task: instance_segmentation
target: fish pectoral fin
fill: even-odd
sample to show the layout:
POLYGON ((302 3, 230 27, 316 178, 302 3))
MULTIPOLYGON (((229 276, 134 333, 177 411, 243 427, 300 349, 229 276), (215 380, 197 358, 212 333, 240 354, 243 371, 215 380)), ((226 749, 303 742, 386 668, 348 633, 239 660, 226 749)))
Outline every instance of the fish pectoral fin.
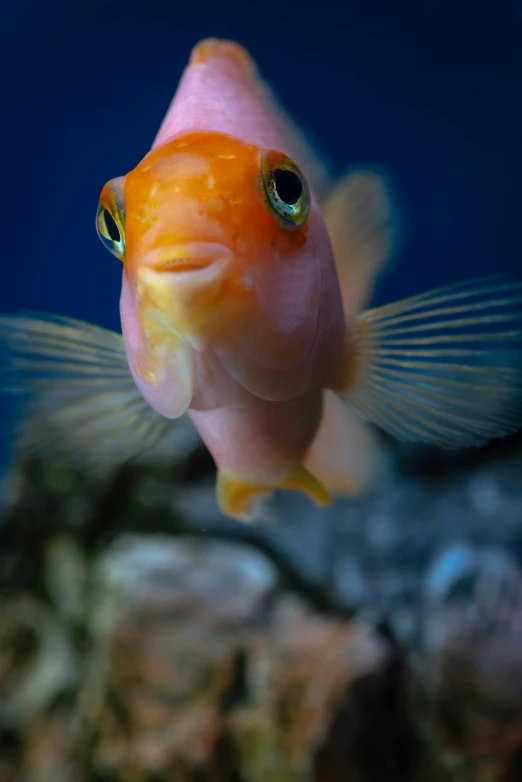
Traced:
POLYGON ((362 416, 400 440, 424 442, 446 448, 456 448, 480 445, 495 437, 504 436, 518 429, 522 424, 522 282, 506 283, 488 278, 471 284, 465 283, 448 286, 365 312, 347 327, 344 365, 335 391, 362 416))
POLYGON ((228 516, 243 521, 256 521, 259 517, 259 511, 261 502, 269 498, 276 488, 301 491, 319 506, 326 506, 331 504, 332 498, 327 489, 302 465, 299 465, 277 485, 265 483, 251 483, 243 478, 221 469, 218 470, 216 490, 218 504, 223 513, 228 516))
POLYGON ((399 220, 390 184, 385 176, 376 171, 360 169, 348 172, 335 186, 322 205, 322 211, 329 233, 334 255, 345 313, 353 315, 366 308, 372 295, 377 277, 397 249, 399 234, 399 220))
POLYGON ((323 411, 318 431, 307 453, 304 463, 307 469, 332 493, 348 496, 358 495, 368 490, 378 483, 387 473, 390 466, 390 461, 378 439, 376 432, 351 409, 332 391, 326 390, 324 394, 323 411))
POLYGON ((74 319, 49 314, 0 316, 0 392, 18 395, 22 403, 13 434, 19 451, 26 454, 54 455, 77 467, 98 470, 124 463, 159 445, 168 445, 186 434, 178 422, 164 418, 150 408, 137 389, 129 369, 121 335, 74 319))

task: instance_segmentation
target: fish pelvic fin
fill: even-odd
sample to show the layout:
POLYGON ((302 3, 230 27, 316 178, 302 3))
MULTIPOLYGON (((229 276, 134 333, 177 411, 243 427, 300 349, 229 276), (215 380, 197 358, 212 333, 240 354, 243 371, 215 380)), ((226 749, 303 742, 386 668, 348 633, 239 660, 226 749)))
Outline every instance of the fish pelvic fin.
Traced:
POLYGON ((262 507, 264 502, 272 496, 274 489, 280 489, 301 491, 319 506, 323 507, 331 504, 332 498, 325 486, 303 465, 299 464, 276 485, 250 482, 244 477, 235 475, 223 469, 218 469, 216 488, 217 501, 222 512, 231 518, 246 522, 255 522, 262 519, 262 507))
POLYGON ((448 286, 365 312, 347 324, 345 354, 341 375, 334 389, 342 399, 363 417, 402 441, 416 441, 451 449, 481 445, 493 438, 504 436, 517 430, 522 424, 522 282, 506 282, 495 277, 448 286))
POLYGON ((152 410, 143 399, 136 387, 129 369, 121 335, 117 333, 67 317, 40 313, 0 316, 0 392, 17 395, 22 405, 13 433, 16 449, 25 455, 38 454, 55 456, 78 468, 98 470, 125 463, 174 436, 177 422, 164 418, 152 410))
POLYGON ((255 522, 261 519, 262 505, 271 495, 275 487, 269 484, 252 483, 223 469, 218 469, 216 483, 216 495, 218 506, 223 513, 230 518, 245 522, 255 522))
POLYGON ((395 252, 399 241, 399 219, 390 183, 385 175, 377 171, 361 169, 348 172, 332 189, 322 205, 322 213, 327 226, 334 255, 344 308, 347 314, 354 315, 362 311, 369 303, 379 274, 395 252))
POLYGON ((368 491, 388 474, 391 463, 383 446, 379 441, 376 431, 364 421, 331 390, 326 390, 324 394, 323 411, 318 431, 306 455, 304 462, 306 467, 331 493, 346 496, 357 496, 368 491))
POLYGON ((321 507, 329 506, 332 502, 332 498, 330 493, 317 477, 312 474, 304 465, 300 464, 283 480, 280 482, 279 487, 283 489, 300 491, 307 496, 316 504, 321 507))

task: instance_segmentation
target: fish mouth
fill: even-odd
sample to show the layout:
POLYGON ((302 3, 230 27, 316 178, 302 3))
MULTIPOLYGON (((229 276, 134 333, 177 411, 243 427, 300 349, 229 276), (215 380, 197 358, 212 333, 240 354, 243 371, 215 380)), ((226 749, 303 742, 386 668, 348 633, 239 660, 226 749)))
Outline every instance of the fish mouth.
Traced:
POLYGON ((155 249, 146 254, 143 260, 143 265, 157 272, 172 272, 176 273, 191 272, 207 268, 218 260, 232 258, 232 252, 224 245, 212 242, 180 242, 175 244, 155 249))
POLYGON ((238 305, 238 297, 231 294, 237 281, 237 272, 233 254, 225 246, 212 243, 187 243, 164 248, 147 258, 147 263, 141 262, 136 271, 136 293, 142 316, 149 319, 150 323, 160 324, 164 333, 170 331, 199 351, 205 350, 212 335, 218 332, 225 322, 229 322, 238 305))

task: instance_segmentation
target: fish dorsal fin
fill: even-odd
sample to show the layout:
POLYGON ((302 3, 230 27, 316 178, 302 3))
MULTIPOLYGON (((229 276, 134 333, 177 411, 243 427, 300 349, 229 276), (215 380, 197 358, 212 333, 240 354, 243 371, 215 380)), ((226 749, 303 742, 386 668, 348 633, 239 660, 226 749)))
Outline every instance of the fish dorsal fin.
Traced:
POLYGON ((352 315, 363 310, 371 298, 377 277, 394 253, 398 242, 398 219, 390 184, 387 178, 377 171, 361 169, 349 172, 335 185, 322 205, 323 216, 327 226, 334 254, 345 313, 352 315))
POLYGON ((68 464, 82 468, 100 470, 126 462, 184 433, 177 421, 164 418, 150 408, 137 390, 129 369, 121 335, 117 333, 70 318, 45 313, 0 316, 0 391, 21 396, 22 408, 14 435, 21 452, 27 454, 54 455, 67 460, 68 464))

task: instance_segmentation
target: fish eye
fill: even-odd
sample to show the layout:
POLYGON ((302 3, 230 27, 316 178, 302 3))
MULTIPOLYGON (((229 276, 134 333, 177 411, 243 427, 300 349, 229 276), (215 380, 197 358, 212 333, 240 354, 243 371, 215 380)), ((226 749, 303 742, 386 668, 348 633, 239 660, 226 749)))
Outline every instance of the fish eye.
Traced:
POLYGON ((96 218, 96 227, 98 235, 103 244, 114 256, 123 261, 125 256, 125 239, 124 230, 125 212, 121 185, 118 180, 113 180, 105 186, 100 197, 96 218))
POLYGON ((276 216, 287 228, 298 228, 305 223, 309 215, 311 203, 311 198, 308 185, 302 173, 294 162, 281 153, 270 151, 263 154, 261 166, 261 176, 264 193, 269 206, 276 216))
POLYGON ((101 214, 99 224, 100 224, 100 228, 105 238, 109 239, 116 243, 120 242, 121 238, 119 230, 114 219, 108 210, 104 209, 101 214))

